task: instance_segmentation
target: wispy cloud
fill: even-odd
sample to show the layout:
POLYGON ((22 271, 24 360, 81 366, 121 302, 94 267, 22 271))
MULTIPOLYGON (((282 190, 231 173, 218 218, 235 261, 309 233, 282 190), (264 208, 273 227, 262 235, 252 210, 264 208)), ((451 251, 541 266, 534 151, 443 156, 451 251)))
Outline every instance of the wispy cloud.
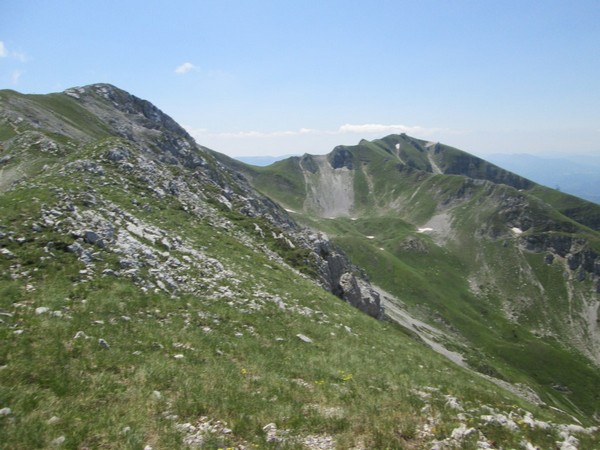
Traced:
POLYGON ((192 70, 197 69, 195 65, 189 62, 185 62, 179 66, 175 69, 175 73, 180 74, 184 74, 192 70))
POLYGON ((23 63, 25 63, 29 61, 29 58, 24 53, 13 51, 11 54, 12 57, 23 63))
POLYGON ((435 141, 445 140, 448 136, 460 134, 460 131, 444 128, 430 128, 422 126, 415 126, 380 124, 344 124, 334 128, 324 129, 307 128, 307 127, 290 130, 260 131, 256 130, 244 131, 216 131, 205 128, 196 128, 184 125, 184 127, 196 141, 200 144, 232 156, 280 155, 301 154, 305 153, 316 154, 325 154, 338 145, 352 145, 361 139, 371 140, 385 137, 390 134, 396 134, 405 133, 418 138, 435 141))
POLYGON ((382 136, 387 134, 398 133, 402 133, 415 134, 421 136, 426 136, 440 131, 449 132, 452 130, 440 128, 430 128, 419 126, 396 125, 380 124, 345 124, 334 130, 323 130, 308 128, 302 128, 295 130, 259 131, 216 132, 212 132, 207 129, 195 129, 191 127, 185 127, 193 136, 202 137, 212 137, 237 139, 291 137, 296 136, 317 135, 341 135, 356 134, 365 136, 376 135, 382 136))
POLYGON ((251 131, 223 132, 211 132, 210 130, 203 128, 196 128, 186 125, 183 127, 193 136, 197 138, 202 137, 210 137, 239 139, 254 138, 266 138, 289 137, 304 135, 316 135, 331 134, 331 132, 323 131, 314 129, 304 128, 297 130, 263 131, 249 130, 251 131))
POLYGON ((19 70, 14 70, 11 75, 11 81, 13 85, 18 85, 23 72, 19 70))
POLYGON ((8 57, 16 59, 20 62, 24 63, 28 62, 29 59, 26 54, 23 53, 18 51, 10 51, 6 45, 3 41, 0 41, 0 58, 8 57))
POLYGON ((395 125, 381 124, 345 124, 339 127, 339 133, 344 134, 348 133, 357 134, 378 134, 401 133, 426 134, 442 130, 438 128, 427 128, 419 126, 410 126, 399 124, 395 125))

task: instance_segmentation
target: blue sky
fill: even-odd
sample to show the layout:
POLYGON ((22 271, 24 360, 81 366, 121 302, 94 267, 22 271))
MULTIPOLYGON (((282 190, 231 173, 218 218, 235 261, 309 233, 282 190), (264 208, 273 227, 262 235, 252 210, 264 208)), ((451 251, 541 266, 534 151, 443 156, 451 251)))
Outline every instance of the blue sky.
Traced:
POLYGON ((109 82, 153 103, 187 128, 201 144, 233 156, 326 153, 338 144, 351 144, 399 132, 452 145, 476 154, 528 152, 542 154, 600 152, 600 1, 308 1, 95 1, 47 1, 3 0, 0 22, 0 87, 27 93, 47 93, 98 82, 109 82))

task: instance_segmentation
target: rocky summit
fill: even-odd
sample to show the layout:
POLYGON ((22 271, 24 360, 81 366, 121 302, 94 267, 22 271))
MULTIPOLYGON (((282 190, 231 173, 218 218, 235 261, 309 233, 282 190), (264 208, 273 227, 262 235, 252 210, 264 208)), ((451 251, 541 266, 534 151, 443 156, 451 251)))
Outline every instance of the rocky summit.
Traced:
POLYGON ((111 85, 96 84, 47 95, 28 95, 0 90, 0 440, 6 448, 298 448, 317 449, 426 448, 597 448, 600 401, 595 388, 600 381, 597 318, 599 212, 586 202, 554 192, 455 149, 402 135, 335 149, 330 155, 294 158, 259 169, 228 158, 196 143, 175 121, 151 104, 111 85))

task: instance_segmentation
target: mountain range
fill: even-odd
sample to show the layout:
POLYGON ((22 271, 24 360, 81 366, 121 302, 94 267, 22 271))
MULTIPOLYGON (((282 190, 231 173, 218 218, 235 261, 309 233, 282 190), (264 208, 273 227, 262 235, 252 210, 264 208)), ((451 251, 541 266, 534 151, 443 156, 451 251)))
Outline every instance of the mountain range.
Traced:
POLYGON ((568 155, 557 157, 549 157, 525 154, 494 154, 489 156, 488 160, 505 168, 528 178, 536 182, 579 197, 600 204, 600 158, 590 155, 568 155))
MULTIPOLYGON (((486 160, 500 167, 545 186, 549 186, 575 196, 600 204, 600 157, 593 155, 573 155, 569 154, 550 156, 543 156, 524 153, 499 153, 486 156, 486 160)), ((235 158, 245 163, 258 166, 266 166, 295 155, 285 156, 240 156, 235 158)))
POLYGON ((196 143, 180 125, 149 102, 108 84, 97 84, 46 95, 28 95, 0 90, 0 441, 10 448, 344 448, 593 448, 598 446, 600 337, 598 312, 600 284, 600 206, 543 186, 455 148, 401 134, 334 149, 329 155, 293 157, 262 167, 247 165, 196 143))

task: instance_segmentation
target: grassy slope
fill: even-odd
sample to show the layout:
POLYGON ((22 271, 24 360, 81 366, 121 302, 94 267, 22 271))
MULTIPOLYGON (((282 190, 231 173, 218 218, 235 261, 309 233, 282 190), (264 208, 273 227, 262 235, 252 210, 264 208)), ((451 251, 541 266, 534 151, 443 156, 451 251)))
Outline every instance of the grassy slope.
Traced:
MULTIPOLYGON (((561 422, 571 419, 550 410, 539 410, 440 358, 399 328, 365 316, 286 268, 241 244, 231 231, 217 230, 203 220, 191 219, 172 198, 159 199, 140 180, 128 180, 107 166, 105 176, 63 177, 55 174, 53 167, 62 167, 66 160, 45 155, 50 168, 31 172, 29 185, 2 193, 0 200, 0 247, 6 251, 0 257, 0 407, 12 410, 0 418, 0 441, 8 448, 46 448, 63 435, 65 448, 143 448, 147 443, 157 448, 181 448, 182 436, 173 423, 196 422, 202 416, 227 422, 233 433, 212 435, 205 444, 209 448, 232 446, 244 440, 263 447, 282 448, 281 444, 267 443, 263 426, 272 421, 295 436, 334 434, 341 449, 363 444, 366 448, 423 448, 427 440, 447 438, 462 421, 443 395, 455 396, 464 407, 469 426, 476 426, 489 441, 516 448, 525 439, 547 449, 559 439, 556 429, 549 431, 528 428, 523 422, 515 432, 483 421, 480 416, 489 412, 483 405, 522 416, 526 407, 540 419, 561 422), (145 293, 127 279, 104 276, 89 277, 88 269, 65 249, 75 238, 45 228, 35 232, 31 225, 39 219, 40 211, 58 201, 54 186, 78 196, 83 187, 175 235, 183 235, 187 241, 238 274, 239 282, 227 278, 201 295, 171 295, 159 290, 145 293), (285 311, 269 300, 278 297, 288 305, 285 311), (314 339, 309 345, 295 337, 299 332, 314 339), (115 187, 126 181, 131 190, 127 195, 115 187), (108 350, 98 344, 99 337, 110 343, 108 350), (90 338, 73 338, 80 330, 90 338), (221 288, 234 295, 223 298, 221 288), (37 307, 49 308, 38 314, 37 307), (132 204, 148 206, 132 209, 132 204)), ((396 244, 394 231, 413 232, 407 223, 389 220, 384 223, 358 223, 357 234, 385 229, 389 239, 381 244, 393 249, 396 244)), ((99 251, 96 274, 105 269, 118 269, 118 258, 109 253, 99 251)), ((69 159, 95 157, 106 145, 80 147, 69 159)), ((424 268, 404 263, 404 272, 422 280, 424 268)), ((595 436, 580 435, 581 443, 591 448, 597 444, 595 436)), ((475 448, 476 435, 463 442, 462 448, 475 448)), ((290 441, 282 447, 298 447, 290 441)), ((85 202, 75 205, 85 210, 85 202)))
MULTIPOLYGON (((3 232, 26 239, 22 242, 3 238, 0 244, 15 255, 14 259, 0 258, 2 323, 0 327, 0 406, 11 408, 12 414, 0 417, 0 440, 10 448, 46 448, 57 437, 65 436, 65 447, 141 448, 149 443, 159 448, 180 448, 182 434, 176 431, 171 414, 177 423, 194 422, 203 416, 227 422, 231 435, 213 435, 206 444, 209 448, 230 446, 243 441, 270 448, 262 428, 271 421, 297 435, 334 434, 341 449, 362 443, 368 448, 421 448, 428 439, 448 437, 459 421, 454 410, 446 406, 445 393, 457 397, 489 440, 515 445, 524 437, 545 446, 559 437, 524 428, 510 434, 500 427, 478 423, 482 404, 506 411, 532 407, 435 355, 395 326, 369 318, 286 269, 245 247, 228 233, 218 232, 203 221, 182 222, 178 217, 184 214, 173 201, 164 202, 147 195, 142 185, 133 197, 109 196, 112 191, 106 189, 103 197, 127 207, 133 199, 151 205, 142 219, 183 235, 240 275, 241 283, 221 282, 236 294, 231 298, 215 299, 215 291, 207 290, 206 295, 170 295, 160 291, 144 293, 128 280, 110 277, 86 278, 84 265, 64 249, 74 238, 46 230, 32 233, 31 226, 43 206, 56 201, 47 184, 75 190, 79 182, 48 176, 39 188, 17 189, 4 194, 0 202, 3 232), (428 437, 418 434, 428 420, 421 410, 427 403, 439 422, 428 437), (291 308, 309 308, 314 312, 307 316, 283 309, 264 298, 277 295, 291 308), (416 391, 428 387, 438 388, 426 402, 416 391), (315 341, 308 345, 295 337, 300 332, 315 341), (262 305, 257 312, 248 308, 250 298, 262 305), (109 351, 97 344, 100 337, 110 344, 109 351), (48 312, 36 314, 37 307, 48 307, 48 312), (80 330, 90 338, 73 338, 80 330), (43 249, 53 241, 51 256, 43 249)), ((118 266, 114 256, 103 254, 99 270, 118 266)), ((560 421, 566 418, 533 409, 537 418, 560 421)), ((474 448, 475 440, 464 442, 465 448, 474 448)))
MULTIPOLYGON (((593 388, 600 380, 600 373, 584 358, 565 348, 552 338, 539 338, 529 330, 551 328, 559 339, 565 335, 564 318, 573 313, 566 299, 565 283, 560 282, 563 273, 556 262, 552 267, 543 263, 543 255, 525 254, 503 240, 473 239, 481 233, 482 224, 506 234, 506 225, 496 213, 496 199, 519 195, 515 189, 483 183, 474 184, 464 177, 456 175, 433 175, 398 165, 391 139, 349 147, 362 165, 355 173, 356 220, 303 218, 309 225, 327 232, 349 255, 356 264, 366 270, 372 280, 400 298, 416 311, 448 324, 477 346, 467 350, 468 359, 474 367, 486 373, 535 386, 544 399, 574 413, 589 417, 599 410, 600 398, 593 388), (447 248, 437 246, 426 236, 415 232, 415 224, 423 224, 434 214, 441 203, 452 209, 452 203, 460 203, 453 211, 456 229, 463 230, 454 236, 455 244, 447 248), (506 301, 512 298, 520 300, 513 306, 522 326, 505 319, 506 301), (406 238, 418 239, 422 248, 419 252, 405 245, 406 238), (475 274, 481 288, 474 292, 467 280, 475 274), (569 394, 565 395, 551 386, 568 386, 569 394), (537 285, 538 279, 546 288, 543 300, 537 285), (484 272, 481 265, 490 266, 484 272)), ((548 190, 538 187, 531 193, 529 214, 547 217, 567 227, 580 226, 536 198, 541 197, 553 204, 564 203, 563 210, 574 202, 556 194, 554 199, 548 199, 548 190)), ((599 238, 590 230, 579 227, 593 247, 599 238)), ((588 281, 574 287, 583 294, 594 289, 588 281)), ((530 233, 545 233, 543 229, 532 229, 530 233)), ((273 197, 279 199, 277 191, 268 191, 273 197)), ((302 192, 296 189, 297 198, 302 198, 302 192)))
MULTIPOLYGON (((467 279, 472 270, 469 266, 469 257, 458 257, 455 253, 431 243, 427 238, 417 234, 403 221, 387 217, 383 218, 360 219, 356 221, 323 221, 315 225, 327 231, 348 254, 355 263, 367 271, 372 281, 398 296, 418 314, 435 319, 434 325, 452 324, 450 330, 458 330, 474 347, 461 348, 471 365, 482 372, 515 382, 522 382, 535 387, 544 400, 577 414, 589 417, 597 410, 600 399, 593 388, 600 380, 600 373, 585 359, 564 348, 554 339, 541 339, 533 335, 526 327, 508 321, 502 311, 502 298, 519 297, 535 298, 536 292, 527 293, 526 281, 516 284, 512 281, 519 272, 521 256, 504 247, 501 242, 488 244, 485 249, 487 261, 498 260, 498 270, 478 296, 470 291, 467 279), (406 237, 417 238, 425 248, 420 251, 403 246, 406 237), (552 389, 554 385, 568 386, 570 393, 565 396, 552 389), (376 236, 372 240, 365 236, 376 236), (571 403, 578 405, 575 409, 571 403)), ((557 318, 565 317, 566 307, 561 291, 547 289, 546 303, 555 307, 545 313, 557 319, 556 330, 562 321, 557 318)), ((552 277, 542 263, 542 256, 537 256, 532 263, 542 276, 552 277)), ((541 305, 533 303, 521 316, 536 318, 541 305)))
MULTIPOLYGON (((111 135, 110 129, 96 117, 80 105, 75 99, 63 94, 35 95, 24 95, 8 90, 1 90, 0 95, 0 100, 6 108, 25 113, 25 117, 33 113, 34 119, 41 117, 50 117, 58 123, 62 122, 65 126, 96 139, 106 137, 111 135)), ((9 131, 5 124, 0 135, 6 138, 16 135, 9 131)), ((31 127, 26 119, 19 125, 21 132, 31 127)), ((52 134, 53 138, 64 139, 62 135, 52 134)), ((71 130, 65 130, 68 134, 71 130)))

